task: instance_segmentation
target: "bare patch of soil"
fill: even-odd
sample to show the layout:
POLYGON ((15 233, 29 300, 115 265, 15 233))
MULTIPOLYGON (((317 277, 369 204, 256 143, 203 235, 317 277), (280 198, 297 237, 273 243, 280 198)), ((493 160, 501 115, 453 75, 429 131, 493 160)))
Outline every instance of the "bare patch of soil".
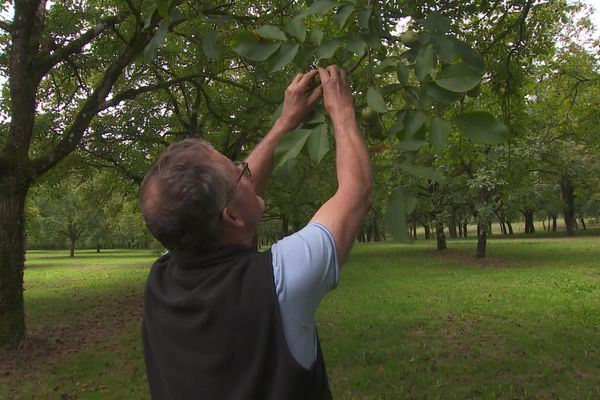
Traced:
POLYGON ((122 333, 126 326, 132 323, 141 323, 143 311, 143 297, 141 293, 133 293, 123 297, 111 299, 107 306, 85 313, 66 317, 55 323, 35 327, 29 330, 25 339, 16 349, 0 349, 0 386, 9 381, 25 381, 30 379, 38 373, 60 363, 86 348, 113 339, 122 333))
POLYGON ((442 251, 432 250, 425 252, 430 256, 458 262, 465 265, 482 267, 503 268, 516 267, 520 265, 512 261, 489 257, 481 258, 477 258, 475 255, 475 251, 468 251, 453 249, 447 249, 442 251))

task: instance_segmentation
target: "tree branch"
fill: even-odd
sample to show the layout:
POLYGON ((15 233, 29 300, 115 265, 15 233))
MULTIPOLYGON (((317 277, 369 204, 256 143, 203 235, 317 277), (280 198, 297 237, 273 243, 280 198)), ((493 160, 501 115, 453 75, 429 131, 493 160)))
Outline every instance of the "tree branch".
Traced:
POLYGON ((105 100, 122 72, 143 49, 152 36, 153 29, 149 29, 141 32, 136 32, 127 46, 117 57, 108 68, 105 72, 100 82, 88 97, 75 117, 71 126, 66 129, 59 143, 50 151, 44 155, 32 161, 33 170, 38 176, 44 173, 53 167, 73 151, 75 150, 85 131, 87 130, 92 119, 100 110, 100 106, 105 100))
POLYGON ((44 75, 57 64, 64 60, 69 56, 81 52, 84 47, 108 29, 109 29, 126 19, 128 15, 122 15, 118 16, 111 16, 106 18, 101 22, 84 33, 76 39, 48 54, 40 60, 39 74, 44 75))
POLYGON ((7 32, 12 33, 12 24, 9 23, 5 21, 0 20, 0 29, 4 30, 7 32))
POLYGON ((100 104, 98 107, 99 112, 111 107, 113 107, 125 100, 132 99, 141 94, 162 89, 164 89, 184 81, 190 81, 203 76, 200 74, 191 74, 185 76, 156 84, 140 87, 139 88, 126 90, 117 94, 110 99, 100 104))
POLYGON ((99 154, 87 149, 83 146, 80 147, 91 156, 100 160, 107 162, 109 164, 97 164, 94 166, 101 168, 116 168, 119 172, 132 181, 137 184, 141 184, 143 177, 143 173, 141 174, 133 171, 125 167, 111 157, 109 156, 99 154))
POLYGON ((223 78, 215 76, 210 76, 209 79, 236 87, 243 90, 248 93, 257 98, 268 104, 273 105, 278 105, 281 101, 276 101, 265 97, 262 95, 255 92, 251 89, 243 85, 233 81, 223 78))

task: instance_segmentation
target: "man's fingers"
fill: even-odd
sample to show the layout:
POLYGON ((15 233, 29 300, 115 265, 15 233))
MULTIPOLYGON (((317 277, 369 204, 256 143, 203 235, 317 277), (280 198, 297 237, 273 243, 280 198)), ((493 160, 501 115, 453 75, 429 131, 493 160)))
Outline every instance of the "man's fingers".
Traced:
POLYGON ((297 81, 298 84, 302 86, 308 86, 310 82, 318 72, 317 70, 311 70, 305 74, 301 74, 301 78, 297 81))
POLYGON ((324 82, 328 80, 331 76, 328 70, 323 68, 319 68, 318 71, 321 81, 322 82, 324 82))
POLYGON ((307 100, 310 106, 311 106, 321 97, 322 93, 322 86, 320 85, 314 89, 312 93, 308 96, 307 100))
POLYGON ((294 79, 293 79, 291 83, 294 84, 298 83, 303 76, 304 75, 300 73, 296 75, 294 79))

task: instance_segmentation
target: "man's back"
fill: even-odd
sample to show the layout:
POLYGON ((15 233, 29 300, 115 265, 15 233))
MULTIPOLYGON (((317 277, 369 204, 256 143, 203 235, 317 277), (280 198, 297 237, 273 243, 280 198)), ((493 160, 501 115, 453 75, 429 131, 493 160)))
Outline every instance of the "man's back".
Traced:
POLYGON ((319 348, 316 362, 310 371, 300 366, 289 351, 284 337, 273 277, 271 252, 258 253, 242 246, 228 246, 199 257, 178 258, 169 254, 158 260, 150 273, 146 291, 143 333, 148 376, 153 398, 186 399, 324 399, 331 398, 321 353, 319 348))

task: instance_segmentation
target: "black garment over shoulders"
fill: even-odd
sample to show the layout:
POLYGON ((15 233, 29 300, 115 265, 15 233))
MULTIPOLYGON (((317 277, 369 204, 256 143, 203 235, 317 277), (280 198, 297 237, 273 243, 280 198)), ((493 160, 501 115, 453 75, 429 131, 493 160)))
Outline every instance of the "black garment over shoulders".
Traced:
POLYGON ((302 367, 289 351, 283 332, 273 277, 271 252, 259 253, 242 246, 228 246, 205 255, 184 258, 168 254, 158 259, 151 269, 146 288, 142 333, 147 373, 151 395, 154 400, 161 399, 183 400, 190 399, 226 400, 312 400, 331 399, 325 367, 319 344, 317 359, 311 371, 302 367))

